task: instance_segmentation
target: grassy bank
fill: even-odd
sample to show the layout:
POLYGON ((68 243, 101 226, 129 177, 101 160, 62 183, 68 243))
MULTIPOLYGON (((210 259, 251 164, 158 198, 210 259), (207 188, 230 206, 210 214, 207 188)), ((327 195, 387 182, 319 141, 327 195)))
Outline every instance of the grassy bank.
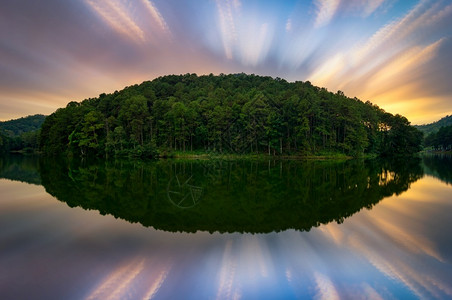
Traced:
POLYGON ((226 159, 230 160, 237 159, 261 159, 265 160, 272 159, 280 159, 313 160, 346 160, 354 158, 341 153, 327 153, 309 154, 303 155, 299 154, 295 155, 270 155, 262 153, 243 154, 227 153, 210 152, 192 151, 188 151, 184 152, 174 151, 175 152, 165 153, 158 158, 199 159, 226 159))

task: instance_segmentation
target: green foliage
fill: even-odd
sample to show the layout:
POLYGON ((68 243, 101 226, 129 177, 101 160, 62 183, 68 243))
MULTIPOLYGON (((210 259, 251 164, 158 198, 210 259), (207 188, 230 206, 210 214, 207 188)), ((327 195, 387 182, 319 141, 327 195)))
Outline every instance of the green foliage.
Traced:
POLYGON ((386 123, 389 127, 389 131, 385 129, 384 136, 381 146, 383 155, 389 155, 394 154, 399 155, 407 153, 413 153, 417 152, 421 150, 421 146, 423 135, 423 133, 415 127, 411 126, 407 119, 405 117, 398 115, 394 116, 386 114, 384 119, 387 119, 386 123))
POLYGON ((436 132, 430 134, 425 138, 424 145, 428 147, 429 146, 431 146, 434 150, 443 151, 448 151, 452 150, 452 125, 444 127, 442 127, 436 132))
POLYGON ((165 76, 109 94, 102 94, 97 98, 84 100, 80 103, 70 102, 66 108, 58 110, 46 119, 42 127, 40 148, 47 154, 68 153, 85 156, 128 155, 138 157, 158 156, 160 151, 163 155, 174 152, 198 151, 237 154, 304 155, 316 155, 326 152, 358 157, 367 154, 409 154, 419 151, 420 135, 405 118, 389 114, 369 102, 364 103, 359 100, 346 97, 342 92, 332 93, 323 88, 315 87, 309 82, 298 82, 290 83, 282 79, 243 74, 198 76, 194 74, 165 76))
POLYGON ((95 151, 99 146, 99 131, 104 127, 103 116, 100 112, 96 111, 91 111, 84 116, 80 132, 76 132, 75 135, 76 136, 78 145, 81 151, 82 155, 89 151, 95 151))
POLYGON ((5 152, 8 150, 9 146, 9 139, 1 133, 0 134, 0 153, 5 152))

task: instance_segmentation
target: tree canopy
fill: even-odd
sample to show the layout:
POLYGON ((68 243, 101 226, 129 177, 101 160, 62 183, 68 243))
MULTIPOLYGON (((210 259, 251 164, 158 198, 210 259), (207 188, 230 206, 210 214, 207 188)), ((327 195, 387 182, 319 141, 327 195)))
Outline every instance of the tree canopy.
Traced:
POLYGON ((449 126, 442 127, 436 132, 434 132, 430 134, 425 138, 424 145, 428 147, 430 146, 434 148, 432 149, 446 151, 452 150, 452 125, 449 126))
POLYGON ((288 82, 284 79, 242 74, 197 76, 196 74, 172 75, 162 77, 94 98, 86 99, 80 103, 72 102, 47 117, 42 127, 40 148, 47 154, 67 153, 85 156, 127 155, 151 157, 174 151, 204 151, 226 153, 266 153, 272 155, 312 155, 327 153, 342 153, 346 155, 359 156, 365 154, 407 154, 419 151, 423 134, 409 124, 407 119, 399 115, 395 116, 368 102, 364 103, 356 98, 349 98, 340 91, 333 93, 324 88, 314 86, 309 82, 288 82))

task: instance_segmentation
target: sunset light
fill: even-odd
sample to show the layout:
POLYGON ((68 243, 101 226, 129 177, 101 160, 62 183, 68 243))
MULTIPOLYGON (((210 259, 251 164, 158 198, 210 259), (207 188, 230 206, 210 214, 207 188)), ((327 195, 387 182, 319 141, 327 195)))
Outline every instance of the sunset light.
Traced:
POLYGON ((122 89, 126 86, 167 74, 251 73, 283 78, 289 81, 308 81, 334 92, 341 90, 348 96, 370 101, 390 112, 403 114, 414 124, 428 123, 452 113, 451 90, 450 80, 452 67, 451 52, 452 4, 448 1, 406 1, 384 0, 353 1, 327 0, 299 1, 267 1, 221 0, 211 1, 85 0, 65 2, 51 0, 37 3, 25 1, 6 1, 1 4, 0 39, 0 121, 36 113, 48 114, 72 101, 77 101, 122 89))

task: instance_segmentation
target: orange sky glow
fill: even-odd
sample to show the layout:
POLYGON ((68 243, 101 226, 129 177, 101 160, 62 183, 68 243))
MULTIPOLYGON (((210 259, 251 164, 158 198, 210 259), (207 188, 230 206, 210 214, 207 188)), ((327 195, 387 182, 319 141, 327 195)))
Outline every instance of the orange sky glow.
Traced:
POLYGON ((235 73, 244 72, 283 78, 289 81, 308 81, 334 92, 341 90, 348 96, 371 102, 390 112, 405 115, 414 125, 432 122, 452 113, 452 86, 449 81, 452 76, 452 2, 444 0, 399 1, 391 0, 346 1, 342 0, 283 1, 229 0, 204 1, 122 0, 82 0, 65 2, 49 0, 39 2, 6 0, 0 6, 0 121, 38 113, 49 114, 71 101, 77 101, 122 89, 126 86, 164 75, 192 73, 203 74, 235 73))

